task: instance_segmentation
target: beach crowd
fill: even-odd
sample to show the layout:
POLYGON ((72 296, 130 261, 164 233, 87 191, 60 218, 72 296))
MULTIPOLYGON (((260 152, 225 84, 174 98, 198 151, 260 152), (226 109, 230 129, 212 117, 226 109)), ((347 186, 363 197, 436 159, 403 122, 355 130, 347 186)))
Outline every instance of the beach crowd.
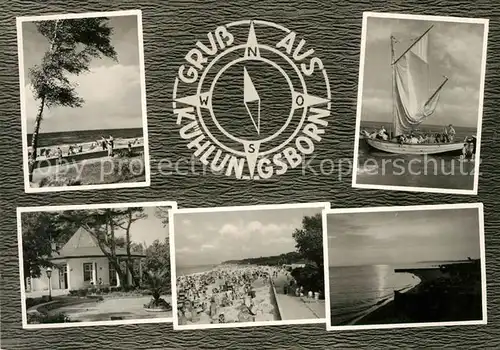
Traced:
POLYGON ((207 324, 222 323, 268 321, 274 320, 275 310, 271 300, 270 285, 271 281, 279 277, 291 279, 288 271, 280 267, 270 266, 243 266, 220 266, 210 271, 177 277, 177 296, 178 318, 179 325, 194 324, 207 324))

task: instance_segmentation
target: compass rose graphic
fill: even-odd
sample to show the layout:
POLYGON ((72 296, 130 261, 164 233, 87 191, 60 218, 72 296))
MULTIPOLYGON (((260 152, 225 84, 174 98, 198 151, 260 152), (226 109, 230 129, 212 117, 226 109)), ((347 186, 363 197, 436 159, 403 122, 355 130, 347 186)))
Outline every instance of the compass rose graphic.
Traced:
POLYGON ((306 40, 297 38, 297 34, 279 25, 268 22, 255 20, 235 22, 218 28, 207 35, 209 44, 199 42, 186 56, 186 64, 180 67, 174 84, 173 107, 181 137, 188 141, 187 146, 202 163, 210 166, 212 170, 241 179, 263 179, 278 175, 295 168, 314 151, 315 143, 321 141, 330 115, 330 88, 328 78, 321 59, 314 55, 314 49, 306 47, 306 40), (242 26, 249 26, 246 38, 237 37, 232 31, 242 26), (273 31, 275 39, 269 42, 269 34, 273 31), (266 38, 263 43, 257 38, 261 36, 266 38), (222 106, 227 101, 232 104, 222 106))

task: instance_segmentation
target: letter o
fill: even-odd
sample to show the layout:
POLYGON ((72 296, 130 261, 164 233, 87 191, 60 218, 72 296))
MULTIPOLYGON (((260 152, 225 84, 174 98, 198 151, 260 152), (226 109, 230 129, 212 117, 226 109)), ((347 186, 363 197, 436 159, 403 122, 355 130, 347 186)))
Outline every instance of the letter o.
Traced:
POLYGON ((314 145, 312 141, 308 138, 304 136, 299 136, 296 140, 296 146, 298 150, 302 153, 306 155, 313 153, 314 149, 314 145), (306 144, 307 148, 303 146, 303 142, 306 144))

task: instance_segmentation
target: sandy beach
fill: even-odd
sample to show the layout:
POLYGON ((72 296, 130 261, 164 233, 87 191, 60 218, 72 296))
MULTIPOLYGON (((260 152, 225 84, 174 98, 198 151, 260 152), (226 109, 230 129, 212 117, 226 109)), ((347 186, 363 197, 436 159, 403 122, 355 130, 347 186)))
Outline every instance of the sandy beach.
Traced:
POLYGON ((272 279, 284 279, 288 272, 278 267, 262 266, 221 266, 211 270, 177 277, 179 325, 247 322, 255 322, 279 320, 279 311, 275 301, 272 297, 271 284, 272 279))

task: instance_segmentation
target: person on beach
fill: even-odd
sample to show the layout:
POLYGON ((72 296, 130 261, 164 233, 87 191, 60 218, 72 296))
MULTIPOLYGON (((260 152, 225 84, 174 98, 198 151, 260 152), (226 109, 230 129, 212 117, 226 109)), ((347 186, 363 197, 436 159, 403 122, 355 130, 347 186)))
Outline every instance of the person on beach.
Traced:
POLYGON ((59 146, 57 149, 57 164, 60 165, 62 164, 62 160, 63 154, 62 150, 59 146))
POLYGON ((181 325, 186 325, 187 323, 187 319, 185 315, 183 310, 183 306, 181 304, 178 309, 178 324, 181 325))
POLYGON ((102 150, 106 150, 107 148, 107 142, 105 138, 103 137, 102 136, 101 143, 102 150))
POLYGON ((210 302, 210 304, 209 315, 212 321, 213 321, 217 318, 218 312, 217 304, 213 295, 210 302))
POLYGON ((256 314, 257 314, 256 309, 252 302, 251 298, 248 295, 244 300, 243 304, 240 307, 240 311, 238 314, 238 321, 241 322, 255 322, 255 318, 256 314))
POLYGON ((109 139, 106 140, 107 148, 108 152, 108 156, 113 157, 113 149, 114 143, 113 138, 110 134, 109 139))

